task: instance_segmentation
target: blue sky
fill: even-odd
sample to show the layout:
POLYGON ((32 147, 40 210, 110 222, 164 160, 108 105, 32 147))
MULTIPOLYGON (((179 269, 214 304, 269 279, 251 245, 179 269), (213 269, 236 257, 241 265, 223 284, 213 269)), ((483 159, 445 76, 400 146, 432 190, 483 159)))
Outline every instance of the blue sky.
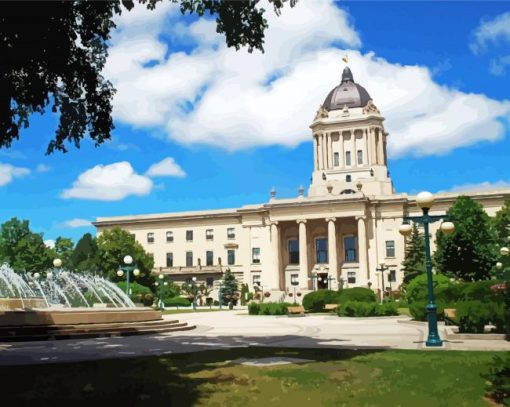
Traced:
POLYGON ((14 216, 30 220, 33 229, 44 234, 45 239, 67 236, 77 240, 84 232, 95 232, 86 222, 102 216, 238 207, 245 204, 266 202, 274 185, 278 197, 296 197, 299 184, 307 188, 312 168, 312 145, 309 124, 328 91, 338 83, 343 66, 340 56, 348 54, 355 80, 365 86, 387 119, 385 124, 390 133, 389 166, 394 185, 399 192, 435 191, 510 186, 508 167, 510 108, 510 5, 505 2, 323 2, 299 3, 295 10, 286 9, 278 19, 268 10, 270 27, 265 54, 227 51, 211 22, 181 17, 169 4, 150 14, 140 8, 118 21, 119 30, 112 39, 111 59, 105 73, 119 90, 114 105, 115 128, 113 141, 98 148, 85 141, 81 149, 45 156, 46 145, 56 129, 56 118, 50 114, 33 116, 30 127, 10 149, 0 150, 0 175, 1 223, 14 216))

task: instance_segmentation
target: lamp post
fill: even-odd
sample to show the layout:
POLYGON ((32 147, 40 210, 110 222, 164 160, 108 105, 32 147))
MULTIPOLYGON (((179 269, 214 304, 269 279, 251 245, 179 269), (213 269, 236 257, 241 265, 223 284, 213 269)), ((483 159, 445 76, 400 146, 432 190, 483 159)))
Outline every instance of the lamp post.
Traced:
POLYGON ((222 297, 223 281, 221 280, 220 279, 219 288, 220 286, 219 291, 219 308, 221 311, 222 307, 222 297))
POLYGON ((193 297, 192 308, 193 306, 193 311, 196 311, 196 300, 197 292, 196 277, 192 277, 191 282, 191 286, 193 297))
MULTIPOLYGON (((506 296, 505 295, 506 304, 506 308, 505 312, 506 316, 506 324, 507 330, 505 338, 508 341, 510 341, 510 279, 506 276, 505 286, 505 290, 506 296)), ((500 254, 505 257, 510 255, 510 249, 507 247, 500 247, 500 254)), ((503 262, 499 262, 495 265, 497 269, 502 270, 503 268, 503 262)))
POLYGON ((416 197, 416 202, 423 212, 423 216, 403 216, 404 223, 399 227, 399 231, 402 235, 407 236, 412 232, 412 227, 409 222, 412 221, 423 225, 424 229, 424 247, 426 263, 426 268, 428 287, 428 302, 427 306, 428 332, 428 336, 426 342, 426 346, 435 347, 442 346, 442 341, 440 338, 437 325, 437 307, 435 303, 433 288, 432 271, 432 266, 430 250, 429 224, 437 221, 442 220, 441 229, 445 234, 449 234, 453 232, 455 228, 454 224, 449 221, 448 215, 439 215, 435 216, 429 215, 429 211, 434 202, 434 196, 429 192, 420 192, 416 197))
POLYGON ((376 272, 377 271, 381 272, 382 292, 381 290, 381 305, 384 301, 384 289, 385 291, 384 284, 384 271, 385 271, 389 270, 389 266, 388 268, 384 263, 381 263, 379 268, 376 268, 376 272))
POLYGON ((117 276, 122 277, 126 272, 126 293, 129 297, 131 293, 130 286, 130 273, 133 272, 133 274, 136 278, 140 273, 140 270, 133 265, 132 266, 133 260, 133 259, 130 255, 126 255, 123 259, 123 261, 125 265, 123 266, 119 266, 119 270, 117 272, 117 276))
POLYGON ((163 294, 164 288, 168 283, 165 281, 163 281, 165 276, 163 274, 159 274, 158 276, 159 282, 154 282, 155 286, 159 287, 158 309, 163 310, 165 309, 165 307, 163 299, 163 294))
POLYGON ((327 279, 328 283, 328 290, 331 290, 331 285, 332 281, 336 280, 335 279, 334 277, 330 276, 329 275, 327 279))
POLYGON ((312 286, 314 292, 316 289, 316 282, 318 279, 319 278, 317 273, 315 272, 314 272, 310 275, 312 276, 308 279, 311 279, 312 281, 312 286))
POLYGON ((296 305, 297 304, 296 299, 296 286, 300 283, 296 280, 292 280, 291 283, 292 286, 293 284, 293 291, 294 305, 296 305))

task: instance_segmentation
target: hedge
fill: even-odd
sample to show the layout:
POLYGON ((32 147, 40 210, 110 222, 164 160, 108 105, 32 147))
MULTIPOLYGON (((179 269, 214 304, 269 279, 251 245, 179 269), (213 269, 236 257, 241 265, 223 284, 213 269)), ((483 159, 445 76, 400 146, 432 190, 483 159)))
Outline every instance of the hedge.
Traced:
POLYGON ((339 292, 340 296, 340 303, 345 303, 349 301, 356 301, 361 302, 376 303, 376 297, 375 293, 371 289, 360 287, 355 287, 348 289, 344 289, 339 292))
POLYGON ((465 301, 457 303, 457 314, 456 318, 459 323, 459 332, 464 333, 483 333, 485 324, 492 324, 496 326, 496 332, 505 332, 505 310, 503 304, 495 302, 484 302, 477 300, 465 301))
MULTIPOLYGON (((427 275, 423 274, 415 278, 407 285, 406 290, 406 299, 410 305, 415 302, 427 301, 428 289, 427 275)), ((433 279, 434 293, 441 288, 450 286, 451 284, 449 278, 441 274, 434 274, 433 279)))
POLYGON ((174 306, 178 307, 180 306, 187 307, 191 305, 191 301, 187 298, 181 297, 176 296, 178 297, 165 298, 164 301, 165 306, 174 306))
POLYGON ((399 314, 397 304, 393 302, 389 302, 381 304, 370 302, 353 301, 349 301, 337 308, 337 313, 339 316, 356 317, 390 316, 394 316, 399 314))
MULTIPOLYGON (((420 302, 415 302, 409 305, 409 310, 414 320, 421 321, 427 321, 427 312, 426 307, 428 303, 427 301, 418 301, 420 302)), ((437 311, 436 309, 437 320, 440 321, 444 320, 444 308, 455 308, 455 304, 450 304, 438 303, 436 302, 437 311)))
POLYGON ((286 303, 259 303, 251 302, 248 306, 249 315, 283 315, 287 314, 288 307, 293 305, 292 304, 286 303))
MULTIPOLYGON (((130 282, 130 285, 129 285, 131 293, 130 297, 133 302, 138 303, 143 303, 144 306, 152 306, 154 299, 154 295, 149 287, 140 284, 136 282, 130 282)), ((122 281, 115 284, 124 292, 126 291, 126 281, 122 281)))

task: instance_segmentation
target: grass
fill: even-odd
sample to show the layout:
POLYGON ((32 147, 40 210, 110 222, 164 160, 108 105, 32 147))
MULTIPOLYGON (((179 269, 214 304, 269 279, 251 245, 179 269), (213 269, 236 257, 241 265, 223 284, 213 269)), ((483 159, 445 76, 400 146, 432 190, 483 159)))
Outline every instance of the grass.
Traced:
POLYGON ((400 315, 404 315, 412 317, 411 312, 410 314, 409 308, 398 308, 398 311, 400 315))
POLYGON ((319 406, 482 406, 490 405, 483 399, 485 382, 481 375, 487 371, 496 352, 471 352, 443 351, 290 349, 272 348, 235 348, 158 357, 150 357, 65 364, 5 367, 0 368, 2 404, 12 402, 16 405, 26 405, 30 403, 59 405, 56 401, 73 402, 73 406, 113 403, 117 405, 142 406, 166 405, 173 406, 241 406, 289 405, 298 407, 306 405, 319 406), (230 363, 237 358, 259 358, 274 356, 285 356, 314 360, 308 363, 268 367, 253 367, 230 363))
POLYGON ((224 311, 228 310, 228 306, 227 308, 220 309, 216 308, 208 309, 198 309, 195 311, 191 308, 186 308, 182 307, 184 308, 174 309, 165 309, 162 314, 179 314, 184 313, 203 312, 207 312, 224 311))

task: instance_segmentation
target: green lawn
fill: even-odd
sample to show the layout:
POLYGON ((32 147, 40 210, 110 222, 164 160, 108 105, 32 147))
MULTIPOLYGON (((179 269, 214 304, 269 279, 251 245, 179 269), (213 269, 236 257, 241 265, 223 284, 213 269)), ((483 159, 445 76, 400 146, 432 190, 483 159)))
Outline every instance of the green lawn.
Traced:
POLYGON ((399 313, 400 315, 404 315, 412 317, 411 312, 410 314, 409 308, 398 308, 399 313))
POLYGON ((182 313, 199 312, 207 312, 224 311, 228 311, 228 307, 221 309, 221 310, 217 308, 207 309, 198 309, 195 311, 191 308, 168 309, 164 309, 163 314, 178 314, 182 313))
POLYGON ((306 405, 315 406, 483 406, 490 405, 483 399, 485 382, 481 375, 487 371, 495 352, 335 350, 306 350, 263 348, 237 348, 158 357, 150 357, 69 364, 9 367, 0 367, 2 405, 50 405, 60 405, 56 401, 72 401, 72 405, 102 406, 112 402, 115 406, 155 405, 180 406, 261 406, 272 405, 297 407, 306 405), (229 361, 239 358, 271 357, 269 356, 286 356, 314 360, 314 362, 273 367, 253 367, 234 364, 229 361))

